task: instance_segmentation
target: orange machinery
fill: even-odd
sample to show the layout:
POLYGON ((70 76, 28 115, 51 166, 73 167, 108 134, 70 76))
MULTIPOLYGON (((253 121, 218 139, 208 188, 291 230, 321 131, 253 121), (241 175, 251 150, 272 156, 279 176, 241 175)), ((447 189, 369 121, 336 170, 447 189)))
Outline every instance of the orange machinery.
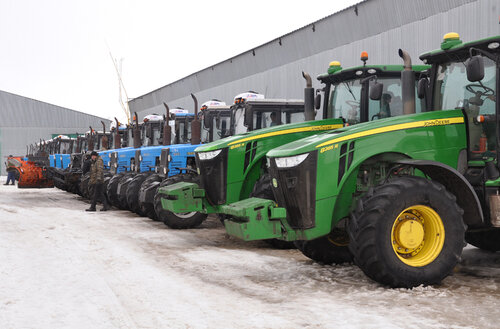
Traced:
POLYGON ((53 180, 48 178, 47 175, 48 157, 40 156, 30 156, 26 157, 7 157, 7 166, 14 166, 19 173, 18 188, 50 188, 54 187, 53 180))

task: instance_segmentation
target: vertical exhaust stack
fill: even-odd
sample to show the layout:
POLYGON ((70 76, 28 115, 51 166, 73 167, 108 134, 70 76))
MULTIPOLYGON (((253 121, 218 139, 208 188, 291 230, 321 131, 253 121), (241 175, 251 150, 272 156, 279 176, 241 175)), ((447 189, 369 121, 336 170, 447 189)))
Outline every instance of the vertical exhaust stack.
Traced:
POLYGON ((89 126, 90 130, 90 132, 88 140, 88 151, 94 151, 94 143, 93 130, 91 126, 89 126))
POLYGON ((164 122, 163 131, 163 145, 171 145, 171 139, 172 129, 170 125, 169 126, 170 116, 169 109, 168 105, 164 102, 163 104, 166 110, 166 117, 164 122))
POLYGON ((309 74, 303 71, 302 74, 306 81, 306 86, 304 90, 304 111, 305 121, 311 121, 315 120, 316 112, 315 114, 314 103, 314 89, 312 86, 312 80, 309 74))
POLYGON ((114 139, 114 149, 120 149, 121 147, 121 136, 119 132, 119 128, 120 124, 117 118, 115 116, 116 128, 115 135, 113 141, 114 139))
POLYGON ((415 74, 412 69, 411 56, 405 51, 399 48, 399 56, 403 59, 404 65, 404 69, 401 73, 402 92, 403 110, 403 114, 412 114, 416 113, 415 92, 415 74))
POLYGON ((193 145, 200 144, 201 142, 201 123, 198 119, 198 103, 197 99, 193 93, 191 93, 191 97, 193 98, 194 104, 194 118, 192 122, 191 123, 191 144, 193 145))
POLYGON ((106 136, 105 124, 102 120, 101 122, 103 129, 103 136, 101 140, 101 149, 106 150, 109 148, 109 142, 107 134, 106 136))
POLYGON ((135 124, 133 128, 134 136, 133 135, 134 148, 137 148, 141 147, 141 137, 139 125, 137 112, 134 112, 134 120, 135 124))

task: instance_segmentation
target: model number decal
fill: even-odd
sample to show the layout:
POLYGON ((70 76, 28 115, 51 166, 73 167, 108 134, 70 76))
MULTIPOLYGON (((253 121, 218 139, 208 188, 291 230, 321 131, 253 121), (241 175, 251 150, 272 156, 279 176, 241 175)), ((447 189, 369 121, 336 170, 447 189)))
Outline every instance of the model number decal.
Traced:
POLYGON ((245 143, 241 143, 233 145, 229 148, 232 149, 238 148, 245 145, 245 143))
POLYGON ((330 150, 334 149, 334 145, 329 145, 331 146, 327 146, 320 149, 320 153, 323 153, 330 150))

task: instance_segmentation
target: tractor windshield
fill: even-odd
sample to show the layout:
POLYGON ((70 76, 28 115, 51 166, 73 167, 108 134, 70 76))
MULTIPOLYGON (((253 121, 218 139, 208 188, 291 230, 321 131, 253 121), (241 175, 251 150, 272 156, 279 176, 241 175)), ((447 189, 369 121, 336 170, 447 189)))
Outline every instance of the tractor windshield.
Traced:
POLYGON ((328 105, 328 118, 344 118, 348 124, 360 123, 360 109, 361 87, 359 80, 352 80, 339 83, 332 86, 330 97, 329 96, 330 102, 328 105))
POLYGON ((60 145, 59 153, 64 154, 70 154, 72 150, 71 151, 72 141, 70 140, 61 140, 60 145))
MULTIPOLYGON (((403 114, 402 92, 401 83, 401 79, 398 77, 388 78, 390 77, 382 77, 377 80, 383 84, 383 90, 381 100, 373 100, 369 99, 369 108, 368 110, 369 114, 368 118, 371 120, 404 115, 403 114)), ((420 113, 425 107, 424 100, 416 99, 416 113, 420 113)))
POLYGON ((212 121, 212 125, 214 133, 213 135, 213 139, 216 140, 226 137, 230 135, 230 130, 231 118, 229 114, 223 115, 222 114, 218 116, 219 117, 213 116, 212 121), (219 121, 219 125, 217 125, 217 120, 219 121))
POLYGON ((491 157, 495 156, 496 144, 496 126, 495 121, 496 105, 495 101, 496 97, 496 76, 497 68, 494 62, 487 57, 483 57, 484 61, 484 77, 481 81, 475 82, 471 82, 467 79, 467 75, 465 65, 461 62, 456 62, 441 64, 437 67, 437 72, 434 87, 434 103, 433 110, 446 110, 462 108, 467 115, 469 135, 469 159, 480 159, 484 157, 491 157), (484 116, 485 120, 481 122, 476 121, 479 115, 484 116))

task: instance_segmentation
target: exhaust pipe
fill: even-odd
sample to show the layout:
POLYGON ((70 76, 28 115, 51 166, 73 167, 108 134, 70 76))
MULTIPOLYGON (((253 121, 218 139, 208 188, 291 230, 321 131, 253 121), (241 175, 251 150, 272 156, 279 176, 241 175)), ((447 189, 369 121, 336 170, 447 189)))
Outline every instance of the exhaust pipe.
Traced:
POLYGON ((106 150, 107 150, 109 145, 108 144, 108 136, 106 135, 105 124, 102 120, 101 122, 103 129, 103 136, 101 140, 101 149, 106 150))
POLYGON ((93 130, 91 126, 89 126, 90 130, 90 134, 88 140, 88 151, 94 151, 94 145, 93 130))
POLYGON ((116 130, 114 138, 114 149, 118 149, 121 148, 121 135, 119 133, 119 122, 117 118, 115 117, 116 126, 116 130))
POLYGON ((304 90, 304 111, 305 121, 311 121, 315 120, 316 112, 315 114, 314 103, 314 89, 312 86, 312 80, 309 74, 303 71, 302 70, 302 74, 306 81, 306 86, 304 90))
POLYGON ((169 108, 167 104, 164 101, 163 104, 166 110, 166 117, 164 121, 163 132, 163 139, 162 144, 165 145, 171 145, 171 142, 172 128, 169 124, 170 118, 169 108))
POLYGON ((139 125, 137 112, 134 112, 134 117, 135 125, 133 129, 134 134, 133 135, 134 148, 138 148, 141 147, 141 139, 139 125))
POLYGON ((415 74, 412 69, 411 56, 405 51, 400 48, 398 52, 403 61, 404 65, 404 69, 401 73, 402 92, 403 110, 403 114, 412 114, 416 113, 415 94, 415 74))
POLYGON ((198 103, 197 99, 193 93, 191 93, 191 97, 193 98, 195 108, 194 109, 194 119, 191 123, 191 144, 193 145, 200 144, 201 142, 201 123, 198 119, 198 103))

